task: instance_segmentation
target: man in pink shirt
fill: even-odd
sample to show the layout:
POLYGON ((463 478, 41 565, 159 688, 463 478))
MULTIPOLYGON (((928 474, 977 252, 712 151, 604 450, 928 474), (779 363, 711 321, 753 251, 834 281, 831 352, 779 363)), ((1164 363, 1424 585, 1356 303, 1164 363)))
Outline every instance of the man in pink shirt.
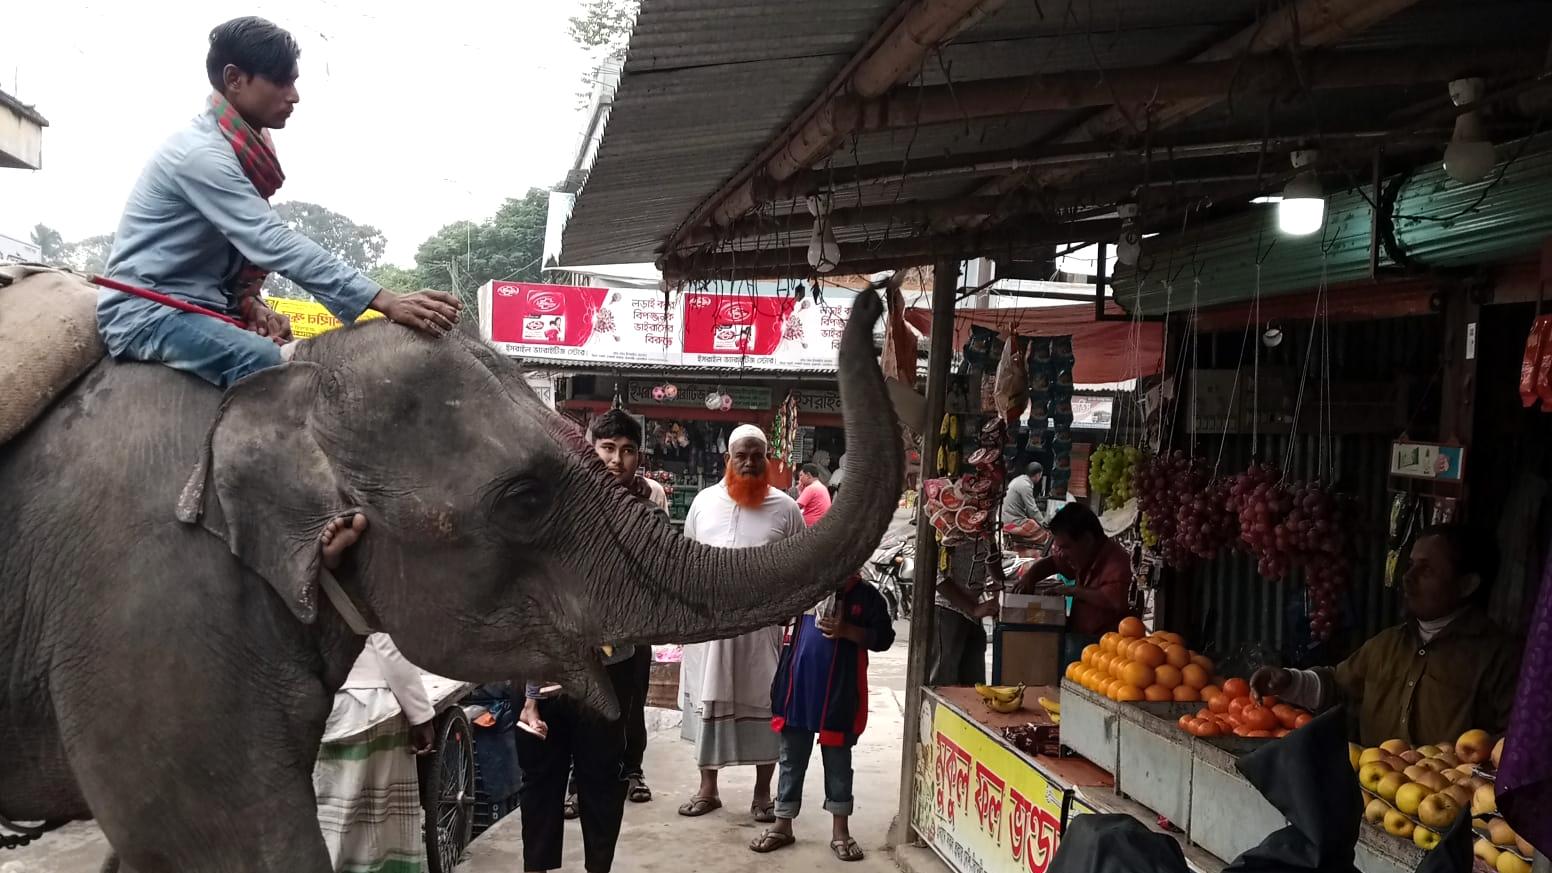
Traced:
POLYGON ((821 479, 822 471, 818 465, 809 462, 801 467, 798 476, 800 491, 797 502, 807 526, 812 527, 820 520, 831 507, 831 499, 828 489, 821 479))

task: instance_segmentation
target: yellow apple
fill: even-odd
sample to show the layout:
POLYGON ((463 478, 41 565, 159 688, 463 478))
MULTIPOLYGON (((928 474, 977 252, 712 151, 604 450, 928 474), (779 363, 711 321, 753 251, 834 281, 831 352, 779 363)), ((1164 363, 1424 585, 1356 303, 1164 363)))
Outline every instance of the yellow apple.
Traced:
POLYGON ((1403 774, 1394 772, 1389 772, 1382 777, 1375 792, 1388 801, 1394 803, 1398 790, 1408 782, 1403 774))
POLYGON ((1469 786, 1462 784, 1455 784, 1447 788, 1441 793, 1454 801, 1461 810, 1466 810, 1470 808, 1472 801, 1473 791, 1469 786))
MULTIPOLYGON (((1398 757, 1410 764, 1416 764, 1428 757, 1419 750, 1414 749, 1404 752, 1398 754, 1398 757)), ((1429 749, 1436 755, 1438 750, 1429 749)))
POLYGON ((1397 772, 1403 771, 1411 763, 1398 755, 1390 754, 1387 753, 1381 760, 1397 772))
POLYGON ((1379 784, 1383 777, 1393 772, 1389 766, 1378 760, 1364 764, 1359 771, 1358 778, 1361 786, 1371 792, 1377 792, 1379 784))
POLYGON ((1386 754, 1383 750, 1376 747, 1362 750, 1358 757, 1359 766, 1381 760, 1386 754))
POLYGON ((1426 770, 1437 773, 1443 773, 1448 770, 1451 765, 1447 764, 1441 756, 1430 758, 1426 758, 1417 765, 1426 770))
POLYGON ((1475 841, 1473 851, 1475 856, 1483 861, 1491 868, 1495 868, 1500 852, 1489 840, 1479 838, 1475 841))
POLYGON ((1442 753, 1454 753, 1454 744, 1450 742, 1442 742, 1435 745, 1442 753))
POLYGON ((1418 826, 1414 829, 1413 836, 1414 844, 1425 851, 1431 851, 1440 843, 1440 837, 1438 833, 1427 827, 1418 826))
POLYGON ((1417 781, 1426 786, 1432 791, 1441 791, 1450 784, 1441 773, 1425 770, 1417 781))
POLYGON ((1402 771, 1404 776, 1411 782, 1419 782, 1423 776, 1431 771, 1419 764, 1414 764, 1406 768, 1402 771))
POLYGON ((1496 796, 1493 784, 1487 783, 1476 789, 1472 799, 1471 810, 1473 816, 1484 816, 1496 814, 1497 810, 1496 803, 1496 796))
POLYGON ((1349 753, 1350 765, 1355 772, 1360 768, 1362 762, 1361 757, 1364 751, 1362 747, 1355 743, 1349 743, 1349 753))
POLYGON ((1437 760, 1444 764, 1446 769, 1455 767, 1461 764, 1461 762, 1453 751, 1446 751, 1437 756, 1437 760))
POLYGON ((1397 809, 1409 816, 1416 816, 1422 802, 1431 794, 1427 786, 1414 782, 1409 782, 1402 785, 1396 792, 1394 802, 1397 809))
POLYGON ((1413 751, 1421 757, 1430 758, 1439 756, 1442 752, 1435 746, 1422 746, 1413 751))
POLYGON ((1391 810, 1386 813, 1383 824, 1386 831, 1395 836, 1403 838, 1411 837, 1415 827, 1412 821, 1397 810, 1391 810))
POLYGON ((1488 829, 1488 819, 1479 817, 1473 817, 1471 821, 1473 829, 1479 832, 1486 832, 1488 829))
POLYGON ((1511 852, 1501 852, 1496 863, 1496 870, 1500 873, 1530 873, 1531 867, 1530 863, 1511 852))
POLYGON ((1462 806, 1448 793, 1441 792, 1429 795, 1422 800, 1419 806, 1417 816, 1424 825, 1439 831, 1447 829, 1462 812, 1462 806))
POLYGON ((1460 736, 1455 745, 1455 753, 1463 763, 1477 764, 1489 759, 1492 748, 1492 741, 1490 736, 1485 730, 1474 729, 1466 732, 1460 736))
POLYGON ((1367 804, 1364 811, 1364 817, 1366 821, 1379 825, 1382 824, 1386 813, 1391 811, 1392 807, 1382 799, 1378 798, 1372 798, 1367 804))
POLYGON ((1499 768, 1505 740, 1504 738, 1500 738, 1494 745, 1491 754, 1491 761, 1494 769, 1499 768))
POLYGON ((1517 836, 1505 820, 1501 819, 1490 819, 1488 830, 1488 838, 1499 848, 1514 846, 1517 836))
POLYGON ((1389 754, 1398 755, 1411 750, 1411 746, 1406 741, 1399 739, 1391 739, 1381 743, 1380 748, 1389 754))

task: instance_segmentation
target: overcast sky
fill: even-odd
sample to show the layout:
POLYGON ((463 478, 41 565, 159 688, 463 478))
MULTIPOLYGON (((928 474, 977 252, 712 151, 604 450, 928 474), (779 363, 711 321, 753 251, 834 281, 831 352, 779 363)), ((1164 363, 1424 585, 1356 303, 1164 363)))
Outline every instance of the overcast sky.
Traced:
POLYGON ((44 132, 43 171, 0 170, 0 232, 25 241, 37 222, 54 226, 69 240, 112 231, 138 171, 158 143, 200 111, 208 91, 203 66, 211 26, 238 15, 261 14, 291 31, 301 45, 301 104, 275 142, 288 180, 274 199, 314 201, 386 233, 389 262, 409 266, 418 243, 448 222, 489 216, 505 197, 559 182, 570 165, 585 121, 576 98, 592 60, 566 35, 567 19, 581 7, 581 0, 468 0, 396 4, 355 0, 150 0, 31 0, 4 4, 5 53, 0 54, 0 87, 35 105, 52 125, 44 132))

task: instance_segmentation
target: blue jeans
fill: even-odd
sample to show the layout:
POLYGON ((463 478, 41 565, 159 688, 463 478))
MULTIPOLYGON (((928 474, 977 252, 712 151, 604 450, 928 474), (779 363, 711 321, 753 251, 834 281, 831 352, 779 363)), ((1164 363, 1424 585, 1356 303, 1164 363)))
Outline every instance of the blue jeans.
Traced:
POLYGON ((132 360, 162 363, 173 368, 191 373, 223 389, 250 374, 282 363, 281 349, 273 340, 205 315, 174 310, 149 326, 124 349, 119 357, 132 360))
MULTIPOLYGON (((803 788, 815 738, 813 733, 787 727, 781 732, 778 783, 774 813, 778 818, 790 820, 797 818, 801 809, 803 788)), ((821 746, 825 796, 824 809, 834 815, 849 816, 853 810, 853 789, 852 748, 848 746, 821 746)))

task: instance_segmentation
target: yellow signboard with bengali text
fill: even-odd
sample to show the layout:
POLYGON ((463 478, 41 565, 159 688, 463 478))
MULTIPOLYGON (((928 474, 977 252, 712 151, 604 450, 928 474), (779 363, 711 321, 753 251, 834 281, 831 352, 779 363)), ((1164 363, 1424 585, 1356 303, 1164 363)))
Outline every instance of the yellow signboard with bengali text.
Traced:
POLYGON ((924 840, 928 841, 950 866, 961 873, 1045 873, 1059 846, 1065 789, 1042 775, 1038 769, 947 706, 932 701, 922 708, 931 710, 930 732, 924 727, 918 751, 913 825, 924 840))
MULTIPOLYGON (((287 316, 290 320, 293 336, 298 339, 310 338, 340 327, 342 323, 321 304, 313 301, 274 297, 268 297, 265 302, 276 312, 287 316)), ((361 316, 362 320, 382 317, 381 313, 374 310, 368 310, 361 316)))

